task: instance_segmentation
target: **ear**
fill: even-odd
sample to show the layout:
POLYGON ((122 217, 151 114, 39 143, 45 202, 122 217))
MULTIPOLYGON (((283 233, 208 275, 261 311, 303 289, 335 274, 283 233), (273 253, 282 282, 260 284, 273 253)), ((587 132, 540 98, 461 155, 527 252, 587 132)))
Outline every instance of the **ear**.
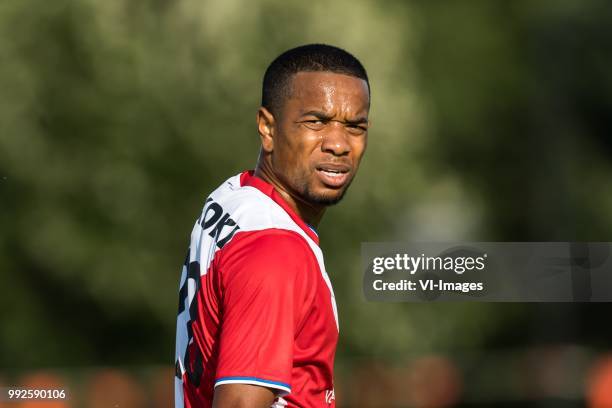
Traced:
POLYGON ((257 120, 258 131, 260 135, 263 152, 264 151, 268 153, 272 152, 274 147, 275 127, 275 119, 271 112, 264 107, 261 107, 258 109, 256 121, 257 120))

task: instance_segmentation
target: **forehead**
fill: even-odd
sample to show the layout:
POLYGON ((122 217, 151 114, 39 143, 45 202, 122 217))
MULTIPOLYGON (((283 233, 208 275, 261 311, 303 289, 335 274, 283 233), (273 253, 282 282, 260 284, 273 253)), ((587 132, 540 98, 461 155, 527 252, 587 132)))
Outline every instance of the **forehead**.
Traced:
POLYGON ((369 108, 369 93, 366 81, 353 76, 331 72, 298 72, 292 76, 290 87, 290 91, 287 103, 297 108, 300 107, 306 109, 313 108, 326 110, 340 108, 344 110, 349 109, 355 111, 367 111, 369 108))

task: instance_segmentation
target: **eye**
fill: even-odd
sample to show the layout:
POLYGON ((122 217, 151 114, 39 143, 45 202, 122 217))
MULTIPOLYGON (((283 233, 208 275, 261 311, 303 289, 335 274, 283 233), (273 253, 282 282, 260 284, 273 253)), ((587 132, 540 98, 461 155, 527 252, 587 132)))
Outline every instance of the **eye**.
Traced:
POLYGON ((354 135, 361 135, 367 132, 367 127, 366 127, 362 125, 350 125, 350 124, 345 127, 348 129, 348 132, 354 135))
POLYGON ((312 120, 307 120, 303 122, 302 123, 307 127, 313 130, 320 130, 325 126, 326 122, 320 119, 310 119, 312 120))

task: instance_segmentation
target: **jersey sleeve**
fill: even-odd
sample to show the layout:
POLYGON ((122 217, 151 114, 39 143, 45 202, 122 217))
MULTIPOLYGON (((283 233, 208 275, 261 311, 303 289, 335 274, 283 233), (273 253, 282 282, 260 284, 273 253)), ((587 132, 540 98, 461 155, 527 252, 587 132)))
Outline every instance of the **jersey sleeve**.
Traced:
POLYGON ((231 249, 220 260, 219 269, 222 274, 222 313, 217 370, 215 380, 215 386, 234 383, 253 384, 275 389, 280 396, 291 392, 291 375, 293 363, 294 338, 302 316, 307 311, 312 292, 312 276, 314 255, 303 238, 293 231, 266 230, 235 237, 231 249))

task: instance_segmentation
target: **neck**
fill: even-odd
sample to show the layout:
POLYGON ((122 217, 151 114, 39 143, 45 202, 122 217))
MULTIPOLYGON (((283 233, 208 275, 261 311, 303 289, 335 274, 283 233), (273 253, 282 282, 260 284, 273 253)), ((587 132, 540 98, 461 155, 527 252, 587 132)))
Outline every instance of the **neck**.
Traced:
POLYGON ((314 205, 305 201, 287 188, 283 184, 273 172, 265 160, 260 159, 257 164, 254 174, 265 181, 272 185, 275 189, 288 204, 293 211, 305 222, 313 227, 317 228, 325 210, 325 206, 314 205))

